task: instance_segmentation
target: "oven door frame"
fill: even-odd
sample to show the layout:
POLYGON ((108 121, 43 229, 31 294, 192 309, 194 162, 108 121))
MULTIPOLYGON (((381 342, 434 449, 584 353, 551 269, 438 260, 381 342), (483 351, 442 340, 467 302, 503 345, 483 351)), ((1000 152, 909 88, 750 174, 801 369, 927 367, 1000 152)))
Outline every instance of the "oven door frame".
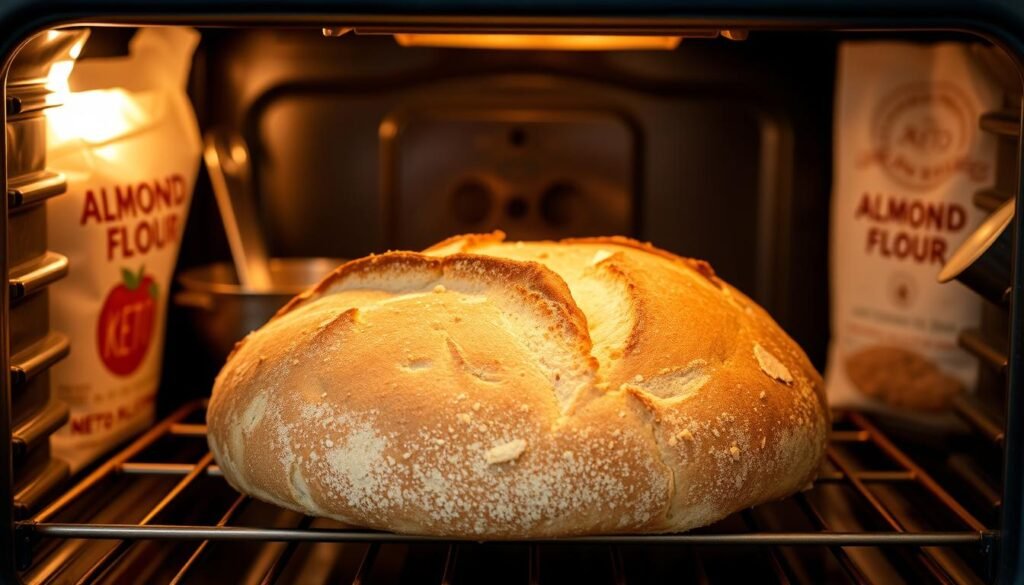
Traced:
MULTIPOLYGON (((405 31, 440 32, 475 31, 632 34, 662 34, 704 30, 847 31, 921 32, 932 31, 967 33, 1001 46, 1015 62, 1018 74, 1024 81, 1024 3, 993 0, 944 0, 937 2, 868 0, 791 0, 784 3, 771 0, 607 0, 589 5, 578 0, 494 0, 485 4, 471 0, 438 0, 429 5, 411 0, 277 0, 97 0, 93 2, 68 0, 6 0, 0 3, 0 51, 6 104, 6 80, 16 53, 35 33, 52 27, 84 24, 230 26, 286 26, 382 32, 405 31)), ((1024 214, 1016 213, 1008 357, 1002 529, 997 541, 997 580, 1001 583, 1024 583, 1024 389, 1024 256, 1024 214)), ((10 375, 0 378, 0 553, 0 582, 18 583, 17 557, 32 545, 25 531, 18 531, 13 508, 13 467, 10 375)), ((9 286, 0 288, 0 369, 10 371, 9 286)), ((0 272, 9 278, 8 197, 0 199, 0 272)), ((1024 150, 1018 137, 1017 206, 1024 198, 1021 171, 1024 167, 1024 150)), ((0 146, 0 182, 8 187, 6 139, 0 146)), ((6 124, 9 110, 5 107, 2 122, 6 124)))

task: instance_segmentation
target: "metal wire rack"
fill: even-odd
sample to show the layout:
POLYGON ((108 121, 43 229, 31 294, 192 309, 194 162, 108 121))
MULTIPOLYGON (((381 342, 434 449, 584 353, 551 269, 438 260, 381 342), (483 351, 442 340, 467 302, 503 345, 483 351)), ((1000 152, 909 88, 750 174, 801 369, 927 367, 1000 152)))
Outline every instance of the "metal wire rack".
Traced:
MULTIPOLYGON (((837 413, 825 465, 813 490, 802 492, 781 503, 743 511, 710 529, 681 534, 592 536, 532 541, 515 545, 525 547, 527 583, 540 583, 543 546, 574 545, 605 550, 611 583, 627 583, 623 551, 631 545, 676 546, 678 551, 694 551, 714 547, 754 549, 764 557, 774 581, 789 584, 799 572, 795 549, 816 548, 828 557, 849 583, 869 583, 873 580, 859 549, 875 546, 894 556, 916 576, 937 583, 975 583, 986 577, 998 531, 989 529, 865 417, 855 412, 837 413), (844 505, 856 506, 855 523, 844 520, 828 493, 838 489, 847 494, 844 505), (895 488, 911 488, 913 504, 897 497, 895 488), (923 506, 924 498, 933 501, 931 508, 923 506), (933 510, 921 519, 920 509, 933 510)), ((256 502, 228 490, 206 446, 204 421, 205 402, 188 403, 98 467, 41 511, 17 524, 20 568, 28 569, 46 546, 72 539, 113 541, 77 579, 81 583, 102 581, 139 542, 168 541, 187 547, 170 582, 182 583, 216 543, 242 541, 278 543, 261 582, 274 583, 284 572, 297 548, 310 543, 362 543, 361 558, 351 582, 362 584, 377 562, 383 547, 398 543, 429 546, 440 556, 440 583, 453 583, 457 563, 476 547, 488 546, 473 542, 317 525, 319 521, 296 514, 291 526, 253 526, 238 522, 245 509, 256 502), (136 522, 104 523, 66 520, 74 508, 90 507, 100 492, 115 490, 104 482, 129 478, 161 479, 166 489, 136 522), (201 523, 175 522, 175 509, 202 499, 212 482, 228 495, 212 521, 201 523), (176 441, 176 449, 160 448, 165 441, 176 441)), ((694 557, 695 575, 702 575, 700 555, 694 557)))

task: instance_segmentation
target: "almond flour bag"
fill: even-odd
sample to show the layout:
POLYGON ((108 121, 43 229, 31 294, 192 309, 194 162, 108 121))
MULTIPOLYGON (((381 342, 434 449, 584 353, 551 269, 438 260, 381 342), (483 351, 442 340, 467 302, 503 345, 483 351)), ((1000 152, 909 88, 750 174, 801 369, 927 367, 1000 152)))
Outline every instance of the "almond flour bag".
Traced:
POLYGON ((951 43, 928 45, 887 42, 845 43, 839 53, 835 124, 834 186, 831 223, 831 313, 832 337, 826 374, 828 394, 833 405, 907 414, 937 413, 947 409, 953 395, 974 389, 978 363, 956 345, 959 332, 979 323, 982 299, 958 283, 938 284, 935 277, 951 254, 986 214, 972 205, 972 193, 994 182, 995 138, 978 130, 978 116, 1002 103, 996 84, 976 66, 966 45, 951 43))
POLYGON ((195 31, 179 28, 149 28, 140 30, 130 44, 130 56, 80 61, 72 72, 64 106, 49 113, 48 167, 66 173, 68 193, 49 202, 48 238, 50 248, 70 257, 70 275, 53 286, 50 310, 53 327, 71 335, 71 355, 52 370, 56 395, 71 406, 70 422, 51 438, 53 450, 76 470, 128 436, 151 424, 160 372, 168 293, 199 163, 200 139, 194 113, 184 90, 192 56, 199 37, 195 31))

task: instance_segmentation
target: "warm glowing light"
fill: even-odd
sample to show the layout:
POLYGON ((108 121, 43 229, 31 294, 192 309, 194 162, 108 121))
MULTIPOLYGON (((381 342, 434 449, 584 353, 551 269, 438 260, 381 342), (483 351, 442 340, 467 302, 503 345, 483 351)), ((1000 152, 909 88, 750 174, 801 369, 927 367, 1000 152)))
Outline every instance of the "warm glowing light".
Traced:
POLYGON ((102 144, 125 134, 134 129, 148 126, 154 116, 161 115, 161 104, 144 95, 131 96, 121 89, 106 89, 71 93, 65 95, 63 107, 48 109, 46 113, 48 120, 48 129, 57 144, 74 139, 80 139, 92 144, 102 144))
POLYGON ((445 47, 451 48, 559 50, 591 51, 610 50, 671 50, 676 48, 681 40, 681 36, 630 36, 608 35, 552 35, 534 34, 530 35, 510 34, 431 34, 403 33, 395 35, 396 41, 403 46, 445 47))
MULTIPOLYGON (((68 50, 66 58, 58 60, 51 64, 47 76, 46 87, 51 93, 58 94, 64 94, 69 92, 68 80, 74 65, 75 60, 79 57, 87 39, 88 35, 83 34, 68 50)), ((59 31, 51 30, 47 32, 47 40, 51 40, 60 35, 59 31)), ((57 95, 54 103, 59 103, 62 95, 57 95)))
POLYGON ((51 65, 47 76, 46 87, 49 91, 56 93, 66 93, 70 91, 68 84, 68 78, 74 66, 74 60, 65 60, 55 62, 51 65))
POLYGON ((380 125, 378 130, 380 138, 385 139, 389 139, 393 138, 397 135, 398 129, 397 125, 392 119, 385 119, 380 125))
POLYGON ((248 154, 246 148, 242 144, 234 143, 230 149, 230 155, 233 161, 238 165, 245 165, 248 159, 248 154))

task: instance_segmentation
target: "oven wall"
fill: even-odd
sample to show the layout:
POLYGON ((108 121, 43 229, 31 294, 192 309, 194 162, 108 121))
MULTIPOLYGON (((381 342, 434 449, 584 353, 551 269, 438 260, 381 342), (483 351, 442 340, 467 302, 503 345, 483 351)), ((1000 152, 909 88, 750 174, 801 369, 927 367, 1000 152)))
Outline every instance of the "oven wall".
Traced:
MULTIPOLYGON (((196 61, 192 91, 203 128, 219 127, 245 136, 252 154, 258 203, 272 255, 356 257, 390 248, 419 248, 455 233, 504 229, 511 237, 538 238, 617 234, 631 235, 676 252, 709 260, 721 275, 762 303, 822 367, 827 339, 827 220, 831 170, 831 122, 835 40, 811 34, 755 34, 745 41, 685 39, 676 51, 610 52, 490 51, 399 47, 391 36, 323 37, 318 30, 207 31, 196 61)), ((181 267, 228 257, 219 217, 205 180, 200 180, 182 251, 181 267)), ((167 370, 178 371, 175 361, 198 362, 172 341, 167 370)), ((172 336, 189 334, 172 314, 172 336)))

